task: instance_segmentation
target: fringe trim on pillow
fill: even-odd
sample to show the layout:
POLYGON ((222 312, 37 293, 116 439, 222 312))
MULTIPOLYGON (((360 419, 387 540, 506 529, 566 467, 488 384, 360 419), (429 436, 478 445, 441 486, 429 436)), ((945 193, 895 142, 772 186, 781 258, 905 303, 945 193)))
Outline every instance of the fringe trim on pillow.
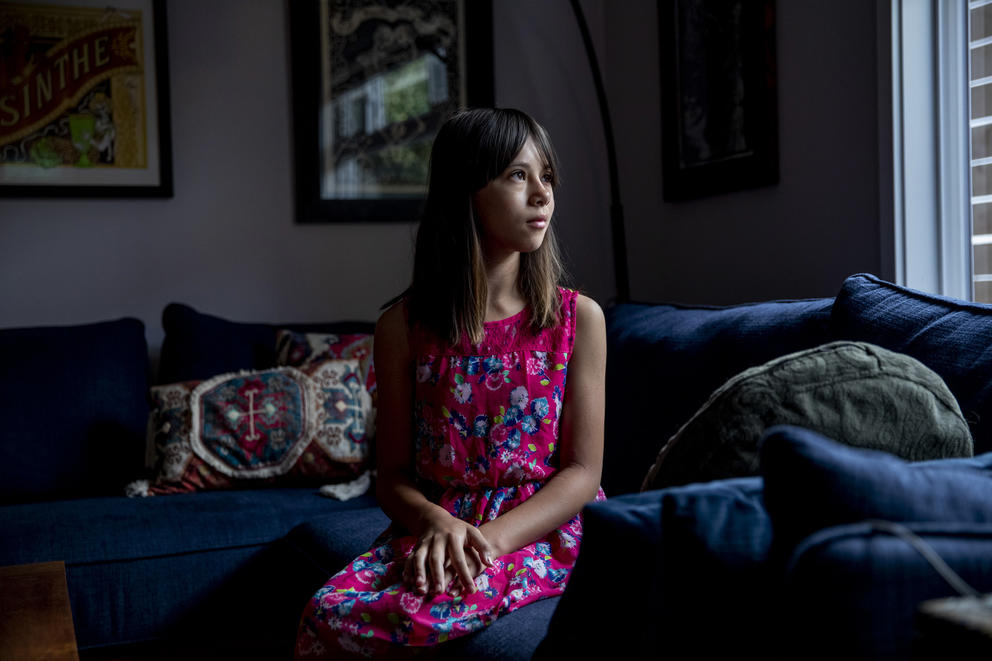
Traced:
POLYGON ((371 471, 366 471, 353 481, 341 483, 321 486, 319 490, 320 494, 327 497, 342 501, 346 501, 364 494, 368 491, 371 485, 371 471))
POLYGON ((138 480, 130 483, 125 486, 125 495, 130 498, 141 497, 153 497, 155 494, 149 492, 150 483, 149 480, 138 480))

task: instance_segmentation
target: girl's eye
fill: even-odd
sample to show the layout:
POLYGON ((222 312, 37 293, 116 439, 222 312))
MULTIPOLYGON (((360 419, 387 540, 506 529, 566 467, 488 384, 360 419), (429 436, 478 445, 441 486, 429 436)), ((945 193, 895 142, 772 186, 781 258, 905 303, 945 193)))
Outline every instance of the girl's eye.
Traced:
POLYGON ((545 182, 550 184, 554 182, 554 177, 553 173, 549 172, 547 172, 542 177, 545 182))
POLYGON ((520 180, 524 180, 525 178, 525 174, 522 170, 518 170, 511 173, 511 178, 515 178, 520 180))

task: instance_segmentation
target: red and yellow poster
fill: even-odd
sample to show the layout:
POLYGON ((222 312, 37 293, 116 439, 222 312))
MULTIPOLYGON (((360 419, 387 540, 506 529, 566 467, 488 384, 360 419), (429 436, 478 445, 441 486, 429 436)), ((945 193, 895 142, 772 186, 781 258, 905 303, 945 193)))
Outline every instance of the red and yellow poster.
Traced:
POLYGON ((148 1, 133 7, 82 2, 49 3, 11 2, 0 1, 0 184, 137 185, 157 183, 157 170, 158 145, 149 139, 149 128, 157 129, 157 112, 149 92, 154 90, 154 68, 149 50, 151 10, 148 1))

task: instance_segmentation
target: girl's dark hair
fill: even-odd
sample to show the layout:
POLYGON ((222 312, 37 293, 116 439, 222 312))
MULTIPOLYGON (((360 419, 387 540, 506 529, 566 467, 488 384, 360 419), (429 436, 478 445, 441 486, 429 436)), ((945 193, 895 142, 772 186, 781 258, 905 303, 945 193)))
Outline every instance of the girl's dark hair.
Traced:
MULTIPOLYGON (((547 132, 530 116, 518 109, 462 109, 447 119, 438 132, 432 147, 428 191, 416 238, 413 281, 409 291, 408 305, 410 322, 420 324, 455 345, 465 333, 472 342, 482 341, 487 300, 487 288, 480 237, 472 207, 472 195, 502 173, 531 137, 552 174, 552 188, 558 186, 558 161, 547 132)), ((552 222, 547 229, 542 245, 536 251, 521 254, 518 285, 530 309, 530 323, 535 330, 557 324, 560 301, 558 286, 565 274, 552 222)))

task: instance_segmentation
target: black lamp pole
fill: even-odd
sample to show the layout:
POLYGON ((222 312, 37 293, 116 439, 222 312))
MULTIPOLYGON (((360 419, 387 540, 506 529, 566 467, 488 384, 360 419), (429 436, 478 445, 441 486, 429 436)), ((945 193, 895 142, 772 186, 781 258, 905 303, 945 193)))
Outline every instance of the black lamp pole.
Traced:
POLYGON ((607 153, 611 192, 611 203, 610 210, 615 277, 618 303, 628 302, 630 298, 626 243, 625 235, 623 209, 621 202, 618 171, 612 127, 606 95, 594 47, 579 0, 570 0, 584 44, 592 74, 604 130, 607 153))

